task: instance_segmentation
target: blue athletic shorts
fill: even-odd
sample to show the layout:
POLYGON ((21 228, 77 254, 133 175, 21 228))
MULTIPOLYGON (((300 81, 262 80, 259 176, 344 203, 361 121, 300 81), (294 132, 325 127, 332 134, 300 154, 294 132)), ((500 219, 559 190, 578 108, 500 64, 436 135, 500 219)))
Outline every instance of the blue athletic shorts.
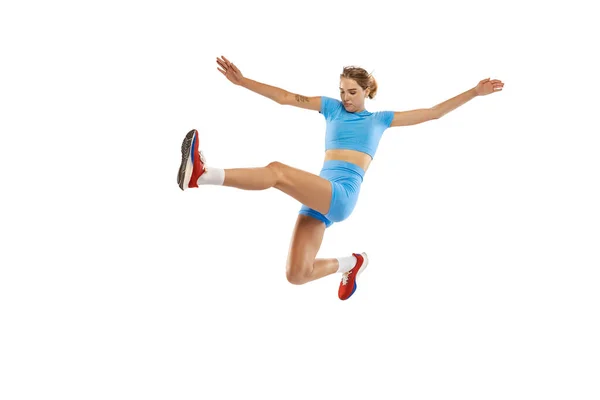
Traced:
POLYGON ((332 195, 329 212, 325 215, 304 205, 300 209, 299 214, 308 215, 326 223, 326 228, 330 227, 333 223, 342 221, 349 217, 356 205, 363 180, 365 172, 362 168, 355 164, 340 160, 329 160, 325 162, 319 175, 332 183, 332 195))

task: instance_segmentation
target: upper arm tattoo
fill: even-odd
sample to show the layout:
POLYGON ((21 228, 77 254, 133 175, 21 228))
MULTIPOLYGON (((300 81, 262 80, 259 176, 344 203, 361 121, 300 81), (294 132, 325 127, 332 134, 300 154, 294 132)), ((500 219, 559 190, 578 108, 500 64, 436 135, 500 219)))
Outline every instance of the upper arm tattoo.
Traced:
POLYGON ((299 95, 296 94, 295 97, 296 101, 299 102, 309 102, 309 101, 308 97, 303 96, 299 95))

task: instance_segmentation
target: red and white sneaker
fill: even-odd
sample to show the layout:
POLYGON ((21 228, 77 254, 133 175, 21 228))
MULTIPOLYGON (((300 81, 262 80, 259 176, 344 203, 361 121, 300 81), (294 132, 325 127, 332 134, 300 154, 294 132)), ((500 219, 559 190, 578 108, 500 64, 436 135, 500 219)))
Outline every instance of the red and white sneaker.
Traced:
POLYGON ((368 259, 367 254, 364 252, 360 254, 355 253, 351 254, 357 258, 357 263, 349 272, 343 273, 341 282, 339 288, 338 293, 338 297, 342 300, 346 300, 351 297, 356 290, 357 287, 356 280, 361 273, 365 270, 368 264, 368 259))
POLYGON ((181 190, 198 187, 197 182, 198 178, 205 172, 205 164, 206 162, 202 153, 198 151, 199 143, 198 131, 194 129, 188 132, 181 145, 182 159, 177 178, 177 182, 181 190))

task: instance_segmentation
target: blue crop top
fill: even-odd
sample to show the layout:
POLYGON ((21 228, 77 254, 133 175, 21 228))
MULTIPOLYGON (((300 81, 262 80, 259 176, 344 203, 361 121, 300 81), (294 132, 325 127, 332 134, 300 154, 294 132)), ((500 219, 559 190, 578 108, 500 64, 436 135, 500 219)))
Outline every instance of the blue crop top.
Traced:
POLYGON ((326 121, 325 150, 334 149, 348 149, 360 151, 369 154, 373 160, 383 133, 391 124, 394 117, 394 111, 381 111, 372 113, 365 110, 353 113, 346 111, 341 101, 326 96, 322 96, 320 113, 325 117, 326 121))

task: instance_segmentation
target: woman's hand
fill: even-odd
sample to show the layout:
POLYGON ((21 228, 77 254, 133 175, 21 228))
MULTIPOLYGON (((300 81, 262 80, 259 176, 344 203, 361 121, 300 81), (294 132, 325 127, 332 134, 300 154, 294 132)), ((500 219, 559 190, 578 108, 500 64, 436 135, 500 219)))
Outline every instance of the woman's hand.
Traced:
POLYGON ((217 58, 217 63, 219 66, 218 70, 230 81, 239 86, 242 82, 244 77, 238 68, 232 63, 223 56, 221 58, 217 58))
POLYGON ((479 84, 475 87, 475 91, 478 96, 488 95, 489 94, 497 91, 501 91, 504 85, 504 83, 499 80, 490 80, 490 77, 479 82, 479 84))

